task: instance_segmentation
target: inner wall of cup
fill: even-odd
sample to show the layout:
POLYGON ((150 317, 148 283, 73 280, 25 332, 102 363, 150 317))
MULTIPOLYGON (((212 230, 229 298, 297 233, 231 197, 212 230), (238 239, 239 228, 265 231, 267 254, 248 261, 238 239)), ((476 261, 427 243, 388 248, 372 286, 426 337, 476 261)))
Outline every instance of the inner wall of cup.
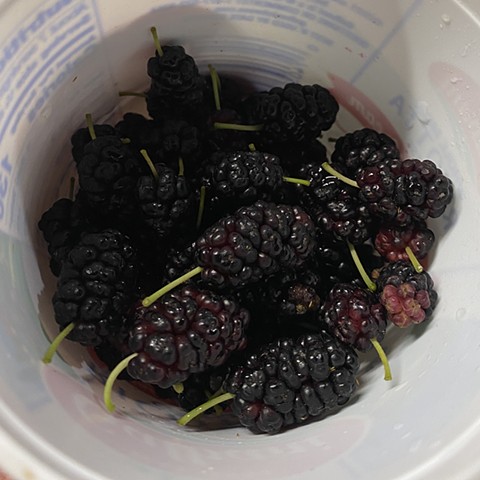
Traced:
MULTIPOLYGON (((220 72, 249 79, 259 90, 290 82, 319 83, 330 88, 342 106, 335 126, 325 137, 335 137, 364 125, 388 133, 398 141, 404 155, 434 159, 458 185, 464 187, 465 172, 477 171, 470 159, 472 144, 455 122, 458 115, 458 86, 451 78, 467 79, 470 66, 457 67, 432 60, 428 74, 424 73, 428 49, 434 47, 424 39, 420 43, 416 23, 420 22, 424 29, 438 29, 442 11, 431 23, 418 1, 379 6, 374 0, 355 6, 342 1, 264 2, 183 2, 179 5, 145 3, 136 9, 136 19, 127 4, 116 12, 105 12, 103 2, 54 0, 48 3, 39 2, 36 10, 13 23, 12 32, 29 31, 29 50, 19 37, 17 59, 8 65, 11 72, 23 62, 23 77, 12 76, 12 107, 0 117, 0 123, 10 118, 2 139, 0 163, 3 177, 15 188, 5 191, 2 222, 0 299, 13 310, 0 326, 0 339, 3 343, 0 382, 5 411, 32 430, 27 441, 6 416, 1 420, 16 435, 43 454, 37 442, 55 422, 59 435, 48 439, 51 445, 96 470, 125 479, 127 474, 86 452, 76 449, 79 440, 90 441, 94 431, 102 443, 113 445, 112 458, 122 457, 134 439, 116 441, 115 428, 142 432, 146 449, 156 435, 189 443, 173 423, 178 411, 145 403, 145 395, 127 390, 116 400, 128 419, 110 419, 101 406, 102 371, 83 347, 65 343, 51 366, 43 367, 39 361, 49 341, 57 331, 50 302, 56 283, 49 271, 47 250, 36 225, 41 213, 60 197, 67 195, 73 168, 68 141, 74 130, 84 125, 84 114, 90 112, 95 120, 117 118, 132 105, 119 102, 118 90, 143 90, 148 84, 145 65, 153 50, 149 28, 156 24, 162 43, 182 43, 205 74, 210 63, 220 72), (68 438, 69 424, 77 424, 78 441, 68 438), (97 425, 92 424, 87 412, 93 412, 97 425)), ((433 261, 432 272, 445 280, 439 285, 441 292, 450 287, 450 270, 469 261, 454 247, 449 232, 454 223, 460 231, 472 218, 457 216, 464 197, 476 187, 467 184, 449 214, 436 223, 435 230, 442 242, 434 256, 443 258, 441 268, 433 261)), ((213 441, 232 441, 228 433, 212 432, 213 441)), ((441 38, 446 50, 451 47, 451 37, 441 38)), ((404 334, 399 341, 409 346, 412 339, 404 334)), ((372 381, 371 396, 381 386, 372 381)), ((151 463, 138 453, 137 462, 151 463)), ((160 456, 157 467, 169 462, 160 456)), ((445 34, 454 24, 442 28, 445 34)))

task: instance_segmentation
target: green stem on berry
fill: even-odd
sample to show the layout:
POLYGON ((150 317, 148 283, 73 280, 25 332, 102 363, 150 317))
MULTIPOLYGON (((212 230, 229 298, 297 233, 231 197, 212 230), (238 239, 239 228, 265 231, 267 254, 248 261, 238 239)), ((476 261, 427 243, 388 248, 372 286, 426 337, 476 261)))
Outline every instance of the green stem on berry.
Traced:
POLYGON ((376 285, 371 279, 365 270, 356 250, 353 244, 347 240, 347 244, 351 255, 354 262, 360 274, 368 289, 372 292, 376 292, 376 285))
POLYGON ((175 393, 179 394, 183 393, 184 389, 184 387, 183 383, 177 383, 172 386, 172 387, 175 392, 175 393))
POLYGON ((145 93, 141 92, 123 91, 119 91, 118 94, 121 97, 128 96, 132 96, 146 98, 147 96, 145 93))
POLYGON ((131 139, 127 137, 124 137, 119 140, 124 144, 129 144, 131 143, 131 139))
POLYGON ((222 88, 221 80, 219 75, 218 74, 217 70, 214 67, 213 72, 213 76, 215 77, 215 81, 218 87, 219 92, 221 92, 222 88))
POLYGON ((250 143, 248 146, 250 151, 253 152, 257 151, 256 150, 255 144, 254 143, 250 143))
POLYGON ((179 285, 183 283, 194 276, 199 274, 203 271, 202 267, 198 266, 193 269, 150 295, 146 297, 142 300, 142 304, 144 307, 148 307, 165 294, 179 285))
POLYGON ((283 178, 282 176, 283 181, 287 182, 301 185, 310 186, 311 182, 307 180, 284 176, 283 178))
POLYGON ((249 125, 230 123, 214 122, 213 126, 214 126, 215 129, 222 129, 242 131, 248 131, 252 132, 261 131, 263 127, 263 124, 249 125))
POLYGON ((323 169, 343 182, 349 185, 354 187, 359 188, 359 186, 357 182, 345 176, 333 168, 328 162, 324 162, 321 166, 323 169))
POLYGON ((65 327, 54 339, 45 353, 42 359, 43 363, 47 364, 51 362, 53 357, 55 354, 60 344, 68 335, 74 329, 75 325, 73 322, 65 327))
POLYGON ((210 74, 211 79, 214 98, 215 106, 216 110, 219 111, 221 110, 220 93, 220 87, 218 73, 217 73, 215 68, 210 64, 208 66, 210 74))
POLYGON ((157 27, 152 26, 150 29, 153 39, 155 47, 157 52, 160 57, 163 56, 163 51, 161 46, 156 28, 157 27))
POLYGON ((200 226, 202 222, 205 205, 206 189, 206 188, 203 184, 200 188, 200 192, 199 205, 196 223, 197 230, 200 226))
POLYGON ((178 162, 178 176, 184 176, 184 162, 182 157, 179 157, 178 162))
POLYGON ((141 149, 140 152, 142 156, 143 156, 149 167, 156 181, 160 180, 159 179, 159 176, 157 171, 151 159, 148 154, 148 153, 145 149, 141 149))
POLYGON ((214 397, 192 410, 188 412, 183 416, 177 420, 177 423, 184 426, 188 423, 193 419, 207 410, 213 407, 218 404, 234 398, 236 395, 229 393, 224 393, 224 394, 214 397))
POLYGON ((370 340, 378 355, 384 367, 384 380, 388 381, 392 381, 392 376, 390 366, 386 355, 378 340, 374 339, 370 339, 370 340))
MULTIPOLYGON (((213 394, 207 390, 204 390, 205 395, 208 400, 209 400, 220 395, 223 391, 221 388, 220 391, 214 394, 213 394)), ((217 404, 213 406, 214 409, 216 414, 219 415, 223 413, 223 411, 222 407, 218 404, 217 404)))
POLYGON ((424 269, 423 268, 419 261, 412 250, 408 245, 405 249, 406 252, 408 257, 414 268, 417 273, 422 273, 424 269))
POLYGON ((87 126, 91 139, 94 140, 96 139, 96 134, 94 129, 94 125, 92 117, 93 116, 89 113, 88 112, 85 116, 85 118, 87 126))
POLYGON ((121 373, 122 371, 126 369, 130 361, 138 355, 138 353, 133 353, 125 358, 116 365, 109 375, 105 384, 104 389, 104 403, 108 411, 111 413, 115 410, 115 406, 112 401, 112 391, 113 385, 115 381, 121 373))
POLYGON ((69 198, 72 202, 74 199, 75 179, 75 177, 72 177, 74 176, 70 177, 69 195, 68 199, 69 198))

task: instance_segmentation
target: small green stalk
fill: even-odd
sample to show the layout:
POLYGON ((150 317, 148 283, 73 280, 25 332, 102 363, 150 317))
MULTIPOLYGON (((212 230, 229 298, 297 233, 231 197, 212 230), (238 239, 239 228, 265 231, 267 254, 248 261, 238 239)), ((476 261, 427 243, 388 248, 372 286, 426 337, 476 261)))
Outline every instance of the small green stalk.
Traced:
POLYGON ((162 57, 164 53, 163 52, 159 39, 156 27, 152 26, 150 29, 153 39, 156 50, 159 56, 162 57))
POLYGON ((183 383, 176 383, 178 384, 174 384, 172 387, 175 392, 175 393, 179 394, 183 393, 184 389, 184 387, 183 383))
POLYGON ((248 146, 250 151, 253 152, 257 151, 256 150, 256 148, 254 144, 252 143, 251 142, 248 146))
POLYGON ((249 125, 230 123, 215 122, 213 125, 215 129, 219 129, 234 130, 239 131, 254 132, 261 131, 263 127, 263 124, 249 125))
POLYGON ((94 140, 97 138, 96 135, 94 128, 94 124, 93 122, 92 115, 89 113, 88 112, 85 116, 85 118, 87 126, 91 139, 94 140))
POLYGON ((301 185, 310 186, 311 182, 307 180, 284 176, 283 178, 282 176, 283 181, 287 182, 301 185))
POLYGON ((196 224, 197 229, 199 229, 201 225, 203 217, 205 206, 206 188, 203 184, 200 188, 200 192, 199 205, 197 217, 196 224))
POLYGON ((216 397, 213 397, 204 403, 187 413, 179 419, 177 421, 178 424, 184 426, 192 420, 207 410, 221 403, 234 398, 236 395, 229 393, 225 393, 216 397))
POLYGON ((216 110, 219 111, 221 110, 220 93, 220 86, 218 74, 215 69, 210 63, 208 66, 210 74, 211 79, 214 98, 215 106, 216 110))
POLYGON ((141 92, 123 91, 119 91, 118 94, 121 97, 131 96, 145 98, 148 96, 146 94, 141 92))
POLYGON ((386 381, 390 381, 392 380, 392 376, 390 366, 386 355, 384 351, 379 342, 375 339, 370 339, 370 340, 378 355, 384 367, 384 380, 386 381))
POLYGON ((414 268, 417 273, 422 273, 424 269, 417 258, 414 253, 408 245, 405 249, 406 252, 408 257, 414 268))
POLYGON ((185 282, 191 278, 199 274, 203 271, 203 268, 198 266, 193 269, 155 292, 142 300, 142 304, 144 307, 148 307, 161 297, 173 289, 177 286, 185 282))
POLYGON ((345 176, 333 168, 328 162, 324 162, 321 166, 323 169, 343 182, 349 185, 354 187, 359 188, 359 186, 357 182, 345 176))
POLYGON ((182 158, 183 157, 179 157, 178 162, 178 176, 184 176, 184 162, 182 158))
POLYGON ((153 163, 146 150, 145 149, 141 149, 140 152, 144 158, 148 165, 156 181, 158 182, 159 178, 158 172, 157 171, 153 163))
POLYGON ((125 358, 117 364, 115 368, 111 372, 108 377, 104 387, 104 403, 107 409, 110 413, 114 412, 115 406, 112 400, 112 391, 113 385, 116 380, 122 371, 126 369, 130 361, 138 355, 138 353, 133 353, 125 358))
MULTIPOLYGON (((205 395, 208 400, 209 400, 220 395, 223 391, 220 387, 220 390, 217 392, 213 394, 207 390, 204 390, 205 395)), ((223 411, 222 407, 218 404, 217 404, 213 406, 214 409, 216 414, 219 415, 223 413, 223 411)))
POLYGON ((52 361, 52 359, 56 352, 60 344, 71 332, 76 325, 72 322, 65 327, 54 339, 45 353, 42 359, 43 363, 48 364, 52 361))
POLYGON ((353 260, 361 276, 368 289, 372 292, 376 292, 376 285, 371 279, 365 270, 356 250, 353 244, 348 241, 347 242, 348 247, 353 260))

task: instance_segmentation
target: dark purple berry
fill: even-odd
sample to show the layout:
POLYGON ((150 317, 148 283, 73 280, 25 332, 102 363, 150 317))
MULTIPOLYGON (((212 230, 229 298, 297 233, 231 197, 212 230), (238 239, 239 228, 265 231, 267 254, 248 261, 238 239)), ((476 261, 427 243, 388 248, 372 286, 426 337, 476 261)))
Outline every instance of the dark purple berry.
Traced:
POLYGON ((333 334, 341 341, 361 351, 368 351, 372 346, 371 340, 382 341, 387 326, 385 309, 376 296, 372 293, 355 285, 341 282, 332 288, 321 310, 321 318, 329 330, 333 334))
POLYGON ((329 129, 335 120, 339 107, 337 102, 327 89, 319 85, 302 85, 294 83, 289 83, 282 88, 278 87, 273 88, 268 92, 254 93, 245 100, 243 110, 248 122, 254 124, 263 124, 262 137, 265 143, 288 142, 296 143, 309 142, 319 136, 321 132, 329 129))
POLYGON ((70 251, 61 269, 53 302, 56 321, 62 329, 73 322, 76 326, 67 338, 87 346, 95 346, 101 344, 104 338, 113 336, 119 333, 123 327, 126 315, 135 293, 135 284, 137 276, 137 265, 134 251, 128 238, 117 230, 108 229, 97 233, 85 233, 70 251))
POLYGON ((132 377, 147 383, 153 383, 164 389, 185 381, 191 374, 204 371, 208 368, 221 366, 233 351, 240 350, 246 346, 246 331, 249 321, 249 312, 240 306, 231 298, 215 294, 209 291, 201 290, 191 285, 172 291, 148 307, 138 307, 135 312, 134 324, 130 332, 129 346, 132 352, 138 352, 138 356, 131 360, 128 366, 128 372, 132 377))
POLYGON ((279 205, 259 201, 252 205, 240 208, 232 215, 223 218, 206 230, 197 240, 195 248, 196 264, 203 268, 201 276, 205 282, 218 288, 241 287, 258 281, 285 268, 297 268, 303 264, 314 248, 315 244, 313 223, 310 218, 301 208, 287 205, 279 205))
POLYGON ((183 47, 178 45, 170 46, 162 46, 162 56, 157 52, 147 62, 147 72, 151 80, 150 88, 147 92, 147 108, 150 116, 156 120, 162 120, 170 116, 187 118, 198 114, 198 110, 203 108, 205 88, 205 79, 200 75, 194 59, 186 53, 183 47))
POLYGON ((225 390, 235 395, 232 406, 232 411, 238 418, 241 424, 256 433, 276 433, 290 425, 298 425, 313 417, 317 417, 339 406, 345 405, 356 390, 355 376, 359 367, 357 355, 350 347, 340 342, 325 332, 304 336, 297 339, 282 339, 262 347, 239 366, 232 369, 224 385, 225 390))
POLYGON ((373 217, 365 203, 359 199, 359 189, 348 185, 324 171, 319 164, 306 164, 301 168, 299 176, 310 181, 310 186, 301 190, 300 195, 300 203, 310 215, 321 235, 331 236, 333 239, 341 241, 347 240, 356 245, 363 243, 371 237, 373 226, 373 217))
POLYGON ((159 239, 169 236, 175 228, 179 231, 194 227, 194 207, 195 199, 187 178, 183 175, 179 175, 172 169, 164 164, 156 163, 155 168, 158 178, 148 175, 142 176, 137 180, 136 192, 143 222, 149 226, 159 239))
POLYGON ((388 159, 374 166, 363 168, 357 176, 357 181, 360 188, 360 199, 368 204, 370 211, 377 216, 400 226, 405 226, 414 221, 425 220, 429 217, 435 218, 441 215, 453 198, 453 184, 431 160, 420 160, 414 159, 402 160, 388 159))
POLYGON ((381 256, 390 262, 401 260, 409 261, 409 257, 405 249, 409 246, 417 259, 425 258, 432 247, 434 243, 435 239, 434 233, 426 226, 425 222, 415 222, 408 226, 403 228, 396 226, 382 226, 375 235, 374 242, 375 247, 381 256))
POLYGON ((387 135, 368 128, 364 128, 344 135, 336 140, 334 153, 332 153, 331 162, 333 167, 348 177, 355 178, 359 170, 368 166, 374 166, 387 159, 399 159, 400 153, 394 140, 387 135))
POLYGON ((83 156, 77 167, 80 187, 89 207, 95 210, 108 224, 117 226, 123 223, 132 221, 136 213, 135 190, 138 178, 147 168, 145 161, 141 158, 140 154, 121 142, 117 136, 104 136, 91 141, 84 149, 83 156))
MULTIPOLYGON (((92 137, 89 129, 85 127, 86 128, 81 128, 75 131, 71 138, 72 150, 72 155, 74 160, 77 164, 83 159, 85 147, 92 141, 92 137)), ((93 128, 96 137, 112 136, 116 136, 120 137, 113 126, 106 124, 93 124, 92 128, 93 128)))
POLYGON ((55 276, 59 275, 62 266, 67 257, 70 250, 80 238, 82 233, 95 230, 95 226, 91 224, 91 218, 89 218, 89 212, 80 194, 73 200, 65 198, 57 200, 48 210, 44 212, 38 224, 38 226, 41 231, 48 246, 48 251, 51 257, 50 262, 50 267, 52 272, 55 276))

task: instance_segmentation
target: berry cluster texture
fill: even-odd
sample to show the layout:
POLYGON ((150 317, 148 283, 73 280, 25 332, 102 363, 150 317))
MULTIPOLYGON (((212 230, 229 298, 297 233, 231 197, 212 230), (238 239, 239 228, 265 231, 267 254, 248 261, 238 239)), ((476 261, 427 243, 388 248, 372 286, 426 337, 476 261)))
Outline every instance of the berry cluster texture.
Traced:
POLYGON ((242 425, 256 432, 275 433, 288 426, 302 423, 312 417, 316 417, 345 404, 352 396, 356 389, 355 376, 359 367, 358 357, 350 347, 340 342, 325 332, 320 332, 315 335, 302 336, 296 339, 282 339, 266 345, 248 357, 242 365, 232 370, 225 383, 226 390, 235 394, 232 409, 242 425))
POLYGON ((118 334, 122 328, 133 298, 133 286, 136 282, 137 270, 135 251, 128 238, 119 231, 109 229, 96 233, 86 233, 70 250, 67 259, 62 266, 59 276, 57 290, 53 298, 53 306, 57 323, 62 328, 73 322, 75 326, 74 330, 70 333, 69 338, 87 346, 95 346, 100 344, 104 338, 118 334))
POLYGON ((192 285, 172 291, 150 306, 137 308, 134 315, 134 323, 130 331, 129 345, 132 352, 140 353, 128 364, 128 373, 134 378, 147 383, 153 383, 164 389, 184 381, 193 373, 203 372, 209 367, 216 367, 224 364, 231 352, 245 348, 246 344, 246 330, 250 318, 247 310, 239 306, 233 299, 196 288, 192 285))
POLYGON ((235 214, 225 217, 209 228, 197 239, 195 256, 197 262, 203 269, 201 275, 205 282, 218 288, 229 287, 240 287, 260 281, 284 268, 297 268, 303 264, 315 247, 315 240, 313 223, 308 215, 301 208, 287 205, 278 205, 257 200, 253 205, 238 209, 235 214))
POLYGON ((152 27, 152 55, 146 61, 144 76, 149 85, 145 92, 120 92, 136 95, 135 112, 129 112, 124 103, 113 124, 93 122, 90 114, 72 135, 70 165, 74 166, 69 197, 55 200, 37 222, 57 285, 51 305, 60 333, 49 352, 65 337, 88 348, 102 375, 110 371, 104 398, 107 409, 111 411, 111 388, 117 375, 163 400, 189 411, 186 422, 212 407, 253 432, 272 434, 340 410, 355 394, 359 364, 357 353, 375 348, 379 355, 367 369, 383 364, 386 381, 392 377, 387 357, 380 344, 397 327, 406 328, 431 320, 439 298, 429 268, 433 263, 435 219, 443 215, 453 200, 453 183, 431 159, 402 158, 401 143, 386 133, 367 128, 346 132, 336 119, 341 106, 325 86, 290 82, 260 91, 249 78, 231 77, 199 63, 180 44, 164 45, 152 27))

